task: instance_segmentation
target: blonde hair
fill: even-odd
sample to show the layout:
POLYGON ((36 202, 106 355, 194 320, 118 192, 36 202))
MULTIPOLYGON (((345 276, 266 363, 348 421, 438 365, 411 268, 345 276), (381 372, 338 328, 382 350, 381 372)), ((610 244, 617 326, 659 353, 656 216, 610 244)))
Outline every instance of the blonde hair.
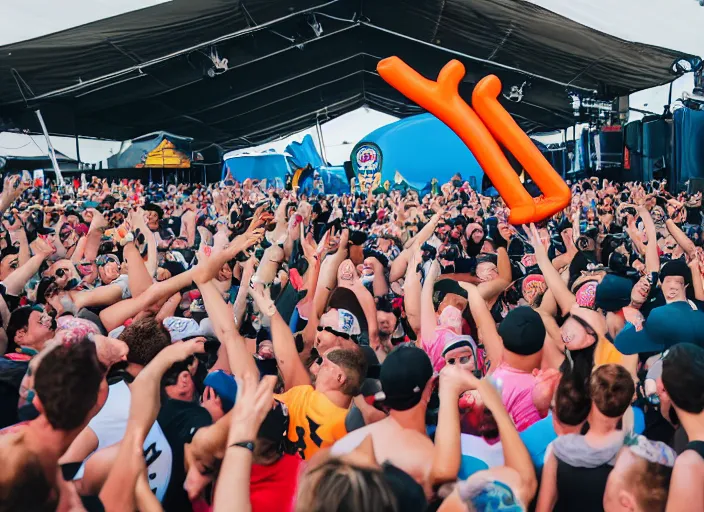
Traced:
POLYGON ((368 510, 378 512, 399 512, 397 501, 381 469, 366 468, 351 464, 337 458, 332 458, 304 475, 299 486, 296 507, 296 512, 355 512, 368 510))

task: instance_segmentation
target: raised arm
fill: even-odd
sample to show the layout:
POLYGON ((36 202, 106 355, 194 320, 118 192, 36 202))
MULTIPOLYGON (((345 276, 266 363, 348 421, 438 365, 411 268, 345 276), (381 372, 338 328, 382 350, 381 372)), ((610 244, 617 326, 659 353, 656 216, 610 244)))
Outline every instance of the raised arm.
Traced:
MULTIPOLYGON (((205 308, 214 330, 221 344, 225 346, 229 367, 233 374, 242 376, 252 373, 258 376, 258 370, 253 358, 248 351, 244 340, 235 325, 232 311, 223 299, 220 293, 211 281, 214 272, 201 268, 196 267, 194 279, 201 293, 205 308)), ((203 265, 207 263, 198 263, 203 265)), ((215 266, 212 268, 221 268, 215 266)))
POLYGON ((271 334, 275 357, 284 382, 285 389, 287 390, 298 385, 306 384, 310 385, 311 381, 298 353, 293 335, 289 327, 278 312, 270 298, 265 296, 262 292, 251 289, 250 293, 254 299, 260 311, 271 320, 271 334))
POLYGON ((646 244, 644 244, 640 236, 638 229, 635 224, 635 219, 630 215, 625 230, 629 237, 636 251, 640 255, 645 255, 647 251, 646 248, 646 244))
POLYGON ((120 301, 105 309, 100 312, 100 319, 107 331, 111 331, 139 313, 148 309, 159 301, 167 299, 184 288, 188 287, 192 281, 192 270, 189 270, 164 281, 154 283, 143 293, 139 297, 120 301))
POLYGON ((255 272, 255 261, 254 257, 250 257, 244 265, 240 285, 233 307, 233 312, 235 324, 238 328, 241 324, 246 310, 248 292, 252 278, 255 272))
POLYGON ((563 314, 567 313, 576 301, 575 297, 562 279, 559 273, 553 266, 549 258, 546 250, 541 240, 538 232, 534 224, 531 224, 530 229, 529 243, 533 246, 537 262, 542 272, 548 287, 552 292, 563 314))
POLYGON ((239 444, 256 440, 261 425, 271 408, 273 401, 273 389, 277 378, 270 376, 266 376, 259 382, 254 376, 250 375, 238 380, 237 400, 233 410, 236 421, 231 421, 227 441, 227 448, 219 474, 219 484, 216 488, 212 512, 229 511, 234 510, 246 512, 251 511, 250 492, 250 485, 251 469, 253 452, 239 444))
POLYGON ((143 445, 148 432, 156 420, 160 404, 160 387, 162 375, 175 363, 181 361, 194 354, 204 352, 204 345, 194 340, 174 344, 164 349, 140 372, 130 387, 131 400, 129 417, 124 437, 121 442, 118 454, 99 496, 106 510, 135 510, 135 490, 138 477, 145 468, 143 445))
POLYGON ((458 405, 459 396, 467 389, 464 369, 457 365, 446 365, 440 372, 439 392, 440 404, 435 440, 435 447, 431 472, 431 482, 433 486, 456 480, 461 464, 461 442, 460 415, 458 405))
POLYGON ((499 247, 497 251, 497 263, 498 277, 490 281, 484 282, 481 283, 477 286, 484 300, 489 301, 496 299, 506 288, 512 281, 512 271, 509 257, 505 247, 499 247))
POLYGON ((460 283, 463 288, 468 291, 468 303, 472 317, 477 325, 480 339, 485 346, 487 358, 490 363, 490 368, 496 368, 501 363, 503 355, 503 341, 498 333, 495 322, 484 300, 476 286, 468 283, 460 283))
POLYGON ((692 281, 693 291, 697 300, 704 300, 704 284, 702 278, 700 263, 698 258, 695 253, 695 256, 689 264, 689 266, 692 272, 692 281))
MULTIPOLYGON (((658 272, 660 268, 660 264, 657 243, 657 235, 655 226, 649 211, 644 206, 640 206, 637 210, 644 224, 647 237, 647 246, 645 246, 645 258, 646 270, 649 272, 658 272)), ((688 239, 685 234, 685 238, 688 239)))
POLYGON ((78 259, 73 261, 82 261, 80 260, 94 261, 97 257, 102 236, 107 223, 105 219, 101 213, 94 209, 91 209, 93 213, 89 230, 82 248, 80 252, 78 246, 74 253, 78 259))
POLYGON ((440 274, 440 266, 436 259, 431 264, 428 274, 425 278, 421 292, 420 315, 421 340, 429 341, 433 339, 437 325, 433 300, 434 286, 437 278, 440 274))
POLYGON ((22 194, 28 187, 28 185, 22 181, 19 175, 12 175, 5 178, 3 185, 2 193, 0 195, 0 214, 4 213, 22 194))
POLYGON ((578 251, 574 243, 572 235, 572 228, 567 228, 561 234, 561 236, 566 248, 566 252, 558 256, 552 260, 552 264, 555 269, 561 269, 569 265, 576 255, 578 251))
POLYGON ((54 248, 48 242, 38 237, 32 244, 32 248, 35 254, 25 263, 11 273, 2 283, 5 287, 8 294, 16 296, 20 294, 30 278, 38 272, 41 265, 48 257, 54 253, 54 248))
MULTIPOLYGON (((501 440, 504 457, 504 465, 514 471, 520 482, 516 491, 523 503, 528 504, 532 501, 537 489, 537 478, 530 454, 521 439, 513 421, 503 405, 501 395, 489 379, 476 380, 476 388, 479 392, 486 408, 492 413, 495 419, 501 440)), ((473 375, 469 374, 466 378, 472 379, 473 375)))
POLYGON ((10 233, 13 239, 19 246, 18 260, 20 265, 23 265, 28 262, 31 257, 31 254, 28 241, 26 232, 20 223, 19 228, 10 233))
POLYGON ((666 226, 669 232, 681 247, 687 256, 691 259, 696 257, 696 247, 694 243, 677 225, 672 219, 667 219, 666 226))
POLYGON ((417 269, 418 264, 422 261, 421 248, 417 248, 413 253, 406 271, 406 276, 404 282, 404 305, 407 319, 409 324, 418 338, 421 332, 421 300, 420 300, 422 288, 420 274, 417 269))

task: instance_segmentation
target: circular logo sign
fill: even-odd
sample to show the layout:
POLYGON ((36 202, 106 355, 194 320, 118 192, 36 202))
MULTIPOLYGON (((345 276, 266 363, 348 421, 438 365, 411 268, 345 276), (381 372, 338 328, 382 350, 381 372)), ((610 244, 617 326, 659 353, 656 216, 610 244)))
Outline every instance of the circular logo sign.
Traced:
POLYGON ((376 171, 379 166, 379 153, 377 149, 369 145, 362 145, 357 149, 356 156, 356 162, 359 171, 376 171))

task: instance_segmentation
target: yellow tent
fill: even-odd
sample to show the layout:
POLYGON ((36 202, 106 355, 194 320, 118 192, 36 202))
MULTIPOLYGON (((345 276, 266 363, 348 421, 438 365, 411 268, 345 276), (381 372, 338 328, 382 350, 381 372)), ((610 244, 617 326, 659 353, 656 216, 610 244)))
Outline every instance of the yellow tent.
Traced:
POLYGON ((173 143, 165 138, 157 147, 148 154, 143 165, 138 165, 138 167, 173 168, 191 168, 191 163, 190 158, 176 149, 173 143))

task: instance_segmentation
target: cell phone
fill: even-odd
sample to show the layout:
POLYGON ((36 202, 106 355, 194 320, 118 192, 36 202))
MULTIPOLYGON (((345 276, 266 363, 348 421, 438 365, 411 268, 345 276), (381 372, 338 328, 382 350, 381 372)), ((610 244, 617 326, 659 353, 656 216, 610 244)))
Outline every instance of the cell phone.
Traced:
POLYGON ((276 359, 263 359, 255 358, 255 361, 258 368, 261 376, 271 375, 276 376, 278 375, 278 370, 277 363, 276 359))
POLYGON ((633 207, 625 207, 623 210, 623 214, 628 215, 636 216, 637 214, 637 212, 635 208, 633 207))

